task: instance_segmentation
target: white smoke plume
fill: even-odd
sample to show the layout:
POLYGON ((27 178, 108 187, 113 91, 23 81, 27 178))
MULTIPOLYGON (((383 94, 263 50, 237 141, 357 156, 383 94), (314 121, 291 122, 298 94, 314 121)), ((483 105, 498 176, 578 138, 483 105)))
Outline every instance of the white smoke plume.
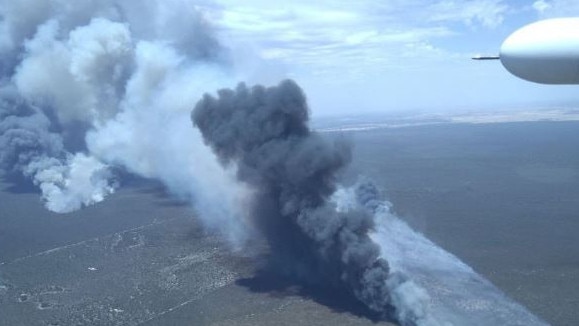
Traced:
MULTIPOLYGON (((390 274, 386 282, 388 287, 391 304, 395 307, 395 317, 403 325, 435 326, 472 325, 482 326, 491 325, 532 325, 543 326, 547 324, 520 305, 509 298, 493 285, 456 257, 414 230, 392 212, 390 203, 375 195, 377 192, 365 192, 370 195, 363 202, 372 201, 372 210, 376 226, 371 235, 372 240, 379 245, 382 258, 388 261, 390 268, 390 274)), ((360 203, 359 184, 349 188, 339 187, 331 199, 341 211, 353 210, 360 203)))
MULTIPOLYGON (((419 286, 402 270, 397 266, 396 261, 393 267, 389 261, 390 271, 388 278, 384 281, 388 289, 391 305, 395 307, 396 319, 405 325, 435 326, 444 324, 433 318, 430 305, 431 299, 429 295, 423 288, 419 286)), ((396 220, 398 219, 390 213, 391 204, 380 197, 380 192, 373 184, 368 181, 359 181, 357 185, 349 188, 339 187, 332 195, 331 200, 336 206, 339 211, 345 212, 355 210, 362 202, 373 217, 375 223, 380 226, 389 225, 388 220, 385 220, 385 215, 396 220)), ((395 259, 400 256, 393 257, 388 255, 390 252, 382 252, 382 258, 388 261, 391 257, 395 259)), ((374 242, 380 244, 380 250, 388 249, 376 239, 374 242)), ((372 232, 376 232, 375 228, 372 232)), ((397 237, 401 237, 398 233, 397 237)))
POLYGON ((221 46, 199 8, 200 1, 170 0, 81 0, 75 1, 53 0, 0 0, 0 157, 4 171, 29 177, 42 191, 42 199, 49 210, 64 213, 101 201, 118 187, 114 171, 116 166, 142 176, 161 180, 174 194, 196 203, 196 208, 213 218, 205 220, 210 228, 228 224, 227 234, 233 242, 240 243, 245 235, 241 218, 232 219, 236 214, 231 207, 242 205, 244 189, 230 182, 230 173, 223 170, 202 143, 197 131, 192 128, 188 118, 191 107, 204 92, 234 83, 228 50, 221 46), (223 204, 218 206, 210 204, 218 200, 223 204))
POLYGON ((16 172, 30 178, 41 190, 47 208, 53 211, 62 213, 74 211, 82 206, 100 201, 107 195, 114 191, 114 184, 110 180, 110 172, 104 164, 91 157, 78 153, 73 155, 64 150, 63 139, 61 135, 50 131, 50 122, 46 116, 36 108, 27 106, 14 92, 3 88, 0 106, 0 162, 9 172, 16 172))

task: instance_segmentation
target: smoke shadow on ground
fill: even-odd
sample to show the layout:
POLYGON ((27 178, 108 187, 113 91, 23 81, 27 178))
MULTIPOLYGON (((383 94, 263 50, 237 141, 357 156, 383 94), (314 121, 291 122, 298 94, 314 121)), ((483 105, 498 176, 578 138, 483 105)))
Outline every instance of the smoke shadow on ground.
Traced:
POLYGON ((393 311, 388 312, 389 317, 385 317, 378 313, 371 310, 347 291, 343 289, 312 285, 291 277, 269 270, 260 270, 253 277, 239 279, 235 283, 255 293, 264 293, 276 298, 282 298, 296 296, 311 300, 329 308, 334 312, 339 313, 348 313, 361 318, 366 318, 374 323, 385 322, 397 324, 393 317, 393 311))

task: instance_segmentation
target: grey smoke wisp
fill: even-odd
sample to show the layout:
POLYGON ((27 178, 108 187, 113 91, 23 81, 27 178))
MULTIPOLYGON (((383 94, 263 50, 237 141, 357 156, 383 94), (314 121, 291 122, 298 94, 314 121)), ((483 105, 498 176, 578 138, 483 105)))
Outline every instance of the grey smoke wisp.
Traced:
POLYGON ((242 83, 235 90, 225 89, 218 91, 218 96, 205 95, 197 104, 192 114, 193 124, 199 128, 205 141, 213 150, 224 165, 236 165, 238 180, 250 187, 253 192, 248 215, 252 223, 266 239, 271 249, 271 258, 279 268, 307 280, 345 288, 374 311, 385 313, 389 310, 389 291, 386 280, 389 274, 388 263, 380 255, 379 247, 370 239, 369 232, 375 227, 372 211, 376 204, 377 190, 369 184, 359 186, 357 192, 359 206, 354 209, 341 210, 329 199, 336 190, 337 173, 349 163, 351 156, 349 144, 339 141, 329 141, 308 127, 309 114, 305 96, 299 86, 291 80, 285 80, 275 87, 256 86, 251 88, 242 83))

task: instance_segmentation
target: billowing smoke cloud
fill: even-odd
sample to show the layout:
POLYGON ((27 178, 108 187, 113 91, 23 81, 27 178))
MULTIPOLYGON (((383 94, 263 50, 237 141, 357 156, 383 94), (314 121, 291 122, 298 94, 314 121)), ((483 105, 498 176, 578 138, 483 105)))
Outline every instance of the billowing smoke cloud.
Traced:
POLYGON ((28 177, 40 188, 46 207, 52 211, 64 213, 100 201, 118 186, 114 171, 116 166, 145 177, 159 179, 175 194, 196 203, 196 208, 212 218, 206 220, 208 226, 231 225, 224 231, 234 242, 241 242, 246 233, 231 208, 243 201, 243 188, 231 183, 230 172, 224 171, 188 121, 190 107, 205 91, 232 84, 233 77, 230 54, 218 41, 199 8, 203 1, 163 0, 82 0, 74 1, 48 0, 0 0, 0 155, 3 171, 28 177), (218 198, 229 205, 222 205, 218 208, 211 204, 218 198))
POLYGON ((50 131, 51 123, 45 115, 36 108, 29 106, 12 91, 3 88, 0 106, 0 149, 0 165, 10 173, 20 173, 32 179, 33 183, 40 188, 48 209, 57 212, 68 212, 78 209, 83 205, 87 205, 100 201, 107 195, 114 191, 114 185, 109 171, 106 165, 93 158, 81 153, 73 155, 67 152, 64 148, 62 135, 50 131))
MULTIPOLYGON (((276 267, 306 280, 347 289, 371 309, 386 315, 391 307, 390 299, 401 300, 409 297, 396 294, 411 285, 399 275, 390 278, 388 263, 380 257, 379 247, 370 239, 369 234, 374 227, 374 212, 380 204, 379 193, 375 187, 367 182, 357 187, 355 205, 339 208, 338 203, 330 199, 336 190, 337 173, 349 163, 351 154, 347 142, 326 140, 308 127, 309 112, 303 92, 293 81, 285 80, 276 87, 267 88, 260 86, 249 88, 242 83, 235 90, 223 89, 218 92, 218 97, 207 95, 197 104, 192 114, 193 122, 224 165, 234 165, 237 170, 237 178, 252 189, 249 217, 254 225, 267 240, 271 249, 271 257, 276 267)), ((408 325, 417 324, 426 312, 416 314, 416 310, 406 309, 399 316, 408 325)))

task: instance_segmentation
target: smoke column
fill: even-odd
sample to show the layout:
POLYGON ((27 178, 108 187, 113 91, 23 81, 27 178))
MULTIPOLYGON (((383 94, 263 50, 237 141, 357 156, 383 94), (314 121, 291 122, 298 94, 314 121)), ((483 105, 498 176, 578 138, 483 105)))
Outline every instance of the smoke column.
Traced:
MULTIPOLYGON (((207 95, 197 104, 192 114, 193 123, 200 129, 205 141, 215 151, 223 165, 235 164, 238 180, 250 186, 253 192, 249 213, 249 217, 270 245, 272 259, 278 268, 307 280, 347 289, 371 309, 386 315, 390 308, 391 289, 400 286, 406 280, 389 277, 389 267, 385 259, 379 257, 380 249, 369 237, 369 233, 375 226, 373 211, 377 202, 377 190, 370 184, 360 185, 357 190, 357 205, 341 211, 330 199, 336 188, 336 173, 350 162, 351 153, 348 144, 338 141, 330 142, 308 128, 309 112, 303 92, 293 81, 285 80, 276 87, 267 88, 260 86, 249 88, 240 83, 235 90, 224 89, 219 91, 217 98, 207 95)), ((424 309, 407 309, 402 316, 406 325, 427 324, 422 320, 427 318, 424 309)))
POLYGON ((340 141, 330 141, 308 128, 308 109, 303 91, 292 81, 287 80, 274 87, 257 86, 249 88, 242 83, 235 90, 223 89, 217 92, 217 97, 206 94, 197 104, 192 114, 193 123, 200 129, 205 141, 214 150, 223 166, 235 166, 237 180, 250 188, 250 195, 246 218, 268 242, 271 249, 270 258, 274 268, 298 277, 305 281, 348 290, 369 308, 385 316, 392 315, 403 325, 545 325, 542 321, 508 298, 491 284, 457 259, 414 231, 390 212, 390 204, 384 201, 378 188, 369 181, 359 182, 351 188, 343 188, 336 183, 338 172, 349 163, 351 153, 348 144, 340 141))

